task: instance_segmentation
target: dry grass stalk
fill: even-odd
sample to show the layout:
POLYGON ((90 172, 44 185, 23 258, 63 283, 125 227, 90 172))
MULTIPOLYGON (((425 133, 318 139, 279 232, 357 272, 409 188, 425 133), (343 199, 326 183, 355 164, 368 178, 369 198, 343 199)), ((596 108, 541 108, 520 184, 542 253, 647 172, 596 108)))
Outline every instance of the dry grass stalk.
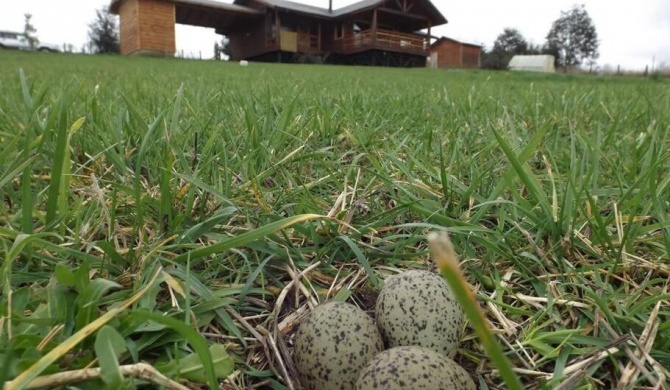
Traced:
MULTIPOLYGON (((644 365, 646 358, 651 350, 658 330, 659 324, 657 320, 662 301, 658 301, 652 311, 645 327, 639 339, 637 351, 633 355, 639 359, 640 364, 634 364, 632 361, 627 364, 621 376, 617 389, 623 389, 627 387, 629 383, 636 381, 641 371, 640 367, 644 365)), ((648 374, 644 376, 656 387, 659 383, 656 378, 648 374)), ((658 371, 657 374, 660 378, 662 374, 658 371)), ((663 293, 667 293, 667 285, 663 293)))
MULTIPOLYGON (((517 335, 517 329, 519 328, 519 324, 512 321, 507 318, 503 313, 495 304, 495 299, 497 295, 497 291, 494 290, 486 304, 490 311, 500 324, 502 328, 501 331, 506 337, 512 337, 517 335)), ((503 277, 501 284, 503 288, 507 287, 508 283, 507 283, 511 278, 513 271, 508 271, 503 277)))
MULTIPOLYGON (((38 389, 48 387, 54 387, 96 380, 101 378, 100 368, 87 368, 85 369, 68 371, 55 374, 40 376, 32 380, 24 389, 27 390, 38 389)), ((124 377, 132 377, 148 381, 158 386, 161 386, 169 390, 190 390, 189 388, 174 381, 164 376, 160 372, 150 365, 145 363, 140 363, 136 364, 119 366, 121 373, 124 377)), ((8 388, 7 383, 5 383, 5 388, 8 388)))
MULTIPOLYGON (((638 256, 636 256, 625 251, 621 251, 622 264, 628 267, 632 266, 639 268, 651 270, 655 271, 664 276, 670 276, 670 266, 661 262, 657 264, 638 256)), ((578 239, 591 250, 601 256, 606 256, 606 253, 602 250, 594 245, 586 236, 576 229, 572 231, 574 235, 578 239)))
POLYGON ((273 354, 275 360, 279 366, 282 375, 281 376, 285 382, 291 390, 295 389, 289 373, 284 362, 282 355, 272 334, 266 329, 259 325, 259 330, 263 335, 265 337, 264 341, 264 345, 269 344, 269 347, 273 354))
MULTIPOLYGON (((521 293, 518 293, 513 296, 524 302, 540 309, 545 307, 539 303, 543 303, 545 304, 549 303, 549 299, 542 297, 535 297, 526 295, 521 293)), ((570 306, 568 307, 590 308, 590 305, 580 302, 563 299, 552 299, 552 304, 570 306)))
MULTIPOLYGON (((630 348, 627 344, 623 344, 624 351, 630 360, 645 377, 650 378, 652 374, 648 370, 640 360, 630 348)), ((617 338, 621 337, 616 332, 606 321, 601 321, 600 324, 603 325, 611 336, 617 338)), ((630 334, 626 336, 629 340, 633 338, 630 334)))

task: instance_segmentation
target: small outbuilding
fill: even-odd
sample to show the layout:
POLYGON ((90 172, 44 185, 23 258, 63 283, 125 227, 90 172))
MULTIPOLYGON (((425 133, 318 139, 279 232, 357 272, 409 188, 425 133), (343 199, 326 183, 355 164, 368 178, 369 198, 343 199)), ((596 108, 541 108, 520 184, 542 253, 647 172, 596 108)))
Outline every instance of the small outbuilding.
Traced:
POLYGON ((508 67, 510 70, 519 71, 542 72, 547 73, 555 73, 555 57, 552 55, 515 55, 509 62, 508 67))
POLYGON ((481 56, 481 45, 459 41, 452 38, 442 37, 430 45, 429 67, 434 68, 479 68, 481 56))

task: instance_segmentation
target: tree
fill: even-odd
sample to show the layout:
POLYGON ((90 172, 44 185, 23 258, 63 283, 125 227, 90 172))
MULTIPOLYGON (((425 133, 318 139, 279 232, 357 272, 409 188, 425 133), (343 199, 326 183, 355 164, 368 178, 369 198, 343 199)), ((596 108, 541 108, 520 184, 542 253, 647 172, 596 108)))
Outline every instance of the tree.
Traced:
POLYGON ((74 53, 76 50, 75 46, 73 44, 69 43, 63 43, 63 52, 68 53, 74 53))
POLYGON ((536 45, 529 43, 526 52, 523 54, 534 55, 549 54, 545 52, 545 48, 541 45, 538 44, 536 45))
POLYGON ((502 70, 506 69, 508 61, 503 53, 492 50, 486 50, 486 48, 482 48, 481 55, 481 68, 486 69, 498 70, 502 70))
POLYGON ((484 51, 482 57, 482 67, 490 69, 506 69, 510 60, 514 55, 527 53, 528 49, 528 43, 521 33, 517 29, 511 28, 505 28, 503 32, 496 38, 493 47, 490 51, 484 51))
POLYGON ((220 46, 220 51, 222 56, 225 56, 229 59, 231 55, 230 45, 230 41, 225 35, 222 39, 220 46))
POLYGON ((521 33, 517 29, 509 28, 505 28, 502 34, 499 35, 494 43, 493 51, 498 51, 508 55, 525 54, 528 48, 528 43, 521 33))
POLYGON ((31 19, 33 15, 28 13, 24 15, 25 19, 24 30, 24 34, 30 45, 32 49, 36 49, 39 45, 39 41, 36 36, 36 32, 37 32, 36 28, 32 24, 31 19))
POLYGON ((214 47, 214 60, 218 60, 217 61, 221 59, 221 50, 218 42, 215 42, 214 47))
POLYGON ((221 42, 215 42, 214 47, 214 60, 221 60, 225 55, 225 59, 230 59, 231 54, 230 49, 230 41, 226 36, 222 36, 221 42))
POLYGON ((585 61, 591 63, 599 56, 598 49, 599 44, 596 29, 591 19, 583 5, 575 5, 570 11, 561 11, 561 17, 554 21, 550 30, 547 36, 547 51, 557 56, 557 61, 558 65, 566 69, 570 67, 581 65, 585 61))
POLYGON ((110 13, 108 8, 104 8, 100 10, 96 10, 96 18, 93 22, 89 24, 89 42, 95 53, 118 53, 120 48, 119 41, 119 34, 115 17, 110 13))

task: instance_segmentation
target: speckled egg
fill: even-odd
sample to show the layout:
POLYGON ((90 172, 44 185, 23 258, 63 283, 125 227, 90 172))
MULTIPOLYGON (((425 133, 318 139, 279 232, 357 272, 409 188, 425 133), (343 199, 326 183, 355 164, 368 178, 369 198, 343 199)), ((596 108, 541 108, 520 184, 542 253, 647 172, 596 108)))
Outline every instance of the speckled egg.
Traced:
POLYGON ((354 305, 342 302, 330 302, 317 306, 301 323, 297 332, 295 342, 295 355, 294 362, 299 375, 302 386, 306 389, 352 389, 363 367, 378 353, 382 351, 384 346, 381 337, 373 320, 362 310, 354 305))
POLYGON ((445 390, 476 390, 475 383, 467 372, 453 360, 430 349, 414 346, 404 346, 389 349, 375 356, 361 372, 355 386, 355 390, 375 390, 379 389, 390 390, 438 389, 445 390))
POLYGON ((439 275, 428 271, 418 270, 410 270, 387 278, 377 300, 375 311, 376 319, 379 330, 387 348, 399 346, 419 346, 428 348, 449 357, 457 347, 460 340, 460 331, 464 321, 464 312, 446 281, 439 275))

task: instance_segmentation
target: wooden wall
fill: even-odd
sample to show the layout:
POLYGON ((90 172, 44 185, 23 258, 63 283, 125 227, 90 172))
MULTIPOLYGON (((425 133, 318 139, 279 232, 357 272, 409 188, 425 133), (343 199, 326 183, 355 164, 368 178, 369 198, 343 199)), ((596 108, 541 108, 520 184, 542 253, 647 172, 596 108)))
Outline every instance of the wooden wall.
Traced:
POLYGON ((121 3, 119 11, 120 21, 120 50, 121 54, 130 54, 139 50, 139 11, 138 0, 126 0, 121 3))
POLYGON ((231 54, 231 60, 237 60, 254 57, 258 55, 265 54, 268 50, 266 49, 268 38, 265 24, 269 22, 265 19, 265 23, 255 23, 248 26, 248 29, 243 32, 232 33, 229 35, 231 54))
POLYGON ((441 68, 460 67, 461 57, 461 44, 457 42, 449 40, 445 40, 437 44, 433 51, 437 51, 438 61, 437 67, 441 68))
POLYGON ((172 2, 156 0, 123 0, 120 6, 119 12, 121 23, 120 28, 121 54, 150 54, 171 55, 175 54, 175 8, 172 2))
POLYGON ((431 53, 437 53, 437 66, 430 65, 439 68, 478 68, 479 64, 480 48, 476 46, 462 43, 449 39, 445 39, 431 46, 431 53))
POLYGON ((468 45, 463 45, 462 66, 464 68, 479 68, 480 64, 480 58, 481 48, 476 46, 468 45))

